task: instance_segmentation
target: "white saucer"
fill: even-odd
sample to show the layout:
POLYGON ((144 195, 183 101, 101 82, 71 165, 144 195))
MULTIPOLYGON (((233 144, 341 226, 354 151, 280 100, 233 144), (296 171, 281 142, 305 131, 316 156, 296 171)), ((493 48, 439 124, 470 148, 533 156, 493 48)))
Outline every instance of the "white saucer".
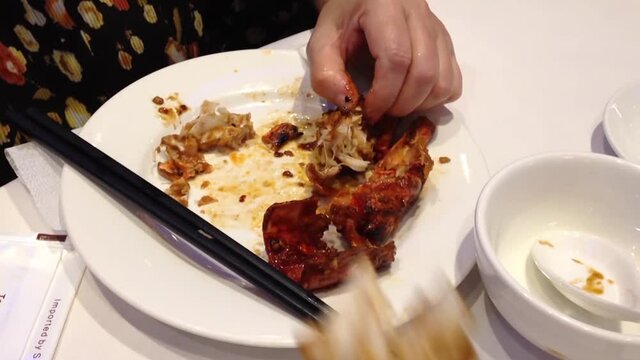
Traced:
POLYGON ((603 128, 609 143, 617 155, 629 161, 640 164, 640 83, 637 82, 624 88, 616 93, 607 104, 604 113, 603 128))

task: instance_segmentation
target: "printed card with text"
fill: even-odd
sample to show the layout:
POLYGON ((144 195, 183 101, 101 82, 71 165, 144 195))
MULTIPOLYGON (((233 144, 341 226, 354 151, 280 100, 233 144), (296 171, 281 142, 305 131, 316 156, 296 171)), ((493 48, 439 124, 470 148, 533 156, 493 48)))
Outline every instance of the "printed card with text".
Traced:
POLYGON ((48 237, 40 235, 34 236, 12 236, 0 235, 0 359, 52 359, 53 355, 85 268, 84 264, 78 255, 66 243, 50 240, 60 240, 59 236, 48 237))

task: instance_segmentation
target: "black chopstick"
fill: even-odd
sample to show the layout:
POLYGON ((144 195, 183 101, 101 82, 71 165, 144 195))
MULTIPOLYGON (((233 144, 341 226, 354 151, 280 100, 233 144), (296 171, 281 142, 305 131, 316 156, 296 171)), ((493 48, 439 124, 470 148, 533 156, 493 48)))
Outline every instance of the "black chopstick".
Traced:
POLYGON ((6 116, 9 123, 55 152, 69 164, 89 174, 107 188, 129 200, 150 214, 179 236, 241 277, 276 300, 293 315, 305 321, 318 321, 325 314, 331 310, 324 302, 288 278, 252 252, 248 250, 218 229, 133 172, 78 136, 62 127, 37 110, 31 108, 24 114, 11 110, 7 111, 6 116))

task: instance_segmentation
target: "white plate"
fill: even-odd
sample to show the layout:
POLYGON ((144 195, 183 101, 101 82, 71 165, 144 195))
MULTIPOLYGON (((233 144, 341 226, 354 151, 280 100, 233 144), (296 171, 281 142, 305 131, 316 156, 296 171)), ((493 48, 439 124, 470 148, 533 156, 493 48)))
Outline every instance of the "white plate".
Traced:
MULTIPOLYGON (((237 286, 214 275, 181 257, 158 236, 97 187, 71 168, 65 167, 62 177, 62 210, 71 239, 94 275, 116 294, 141 311, 170 325, 206 337, 242 344, 270 347, 295 347, 294 333, 301 323, 272 305, 237 286)), ((254 123, 274 109, 293 109, 304 112, 317 111, 317 99, 312 107, 301 89, 302 97, 283 96, 282 88, 305 76, 305 67, 296 52, 255 50, 211 55, 180 63, 151 74, 122 90, 97 111, 81 132, 83 137, 130 169, 153 182, 152 153, 161 135, 168 132, 156 115, 151 98, 178 92, 185 103, 195 107, 205 99, 220 99, 233 111, 252 111, 254 123)), ((449 164, 436 164, 418 205, 396 235, 398 250, 392 268, 380 278, 381 286, 401 313, 418 287, 428 287, 428 273, 436 265, 457 285, 473 267, 475 256, 471 232, 473 208, 478 194, 488 177, 484 159, 458 116, 433 115, 433 119, 440 123, 430 149, 432 157, 446 156, 452 159, 449 164)), ((340 307, 341 293, 339 289, 320 295, 331 305, 340 307)))
POLYGON ((614 95, 605 108, 603 125, 606 136, 611 146, 618 156, 640 165, 640 84, 636 83, 624 88, 614 95))

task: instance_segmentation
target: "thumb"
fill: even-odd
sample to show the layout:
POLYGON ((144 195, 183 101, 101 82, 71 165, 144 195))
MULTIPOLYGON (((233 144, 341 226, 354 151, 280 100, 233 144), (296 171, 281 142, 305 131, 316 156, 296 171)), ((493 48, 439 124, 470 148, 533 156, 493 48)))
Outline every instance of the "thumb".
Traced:
POLYGON ((358 90, 345 68, 345 60, 342 49, 342 44, 341 35, 335 23, 330 20, 322 18, 322 13, 315 28, 307 46, 307 54, 311 75, 311 85, 316 93, 341 108, 347 110, 351 110, 359 104, 359 95, 358 90))

